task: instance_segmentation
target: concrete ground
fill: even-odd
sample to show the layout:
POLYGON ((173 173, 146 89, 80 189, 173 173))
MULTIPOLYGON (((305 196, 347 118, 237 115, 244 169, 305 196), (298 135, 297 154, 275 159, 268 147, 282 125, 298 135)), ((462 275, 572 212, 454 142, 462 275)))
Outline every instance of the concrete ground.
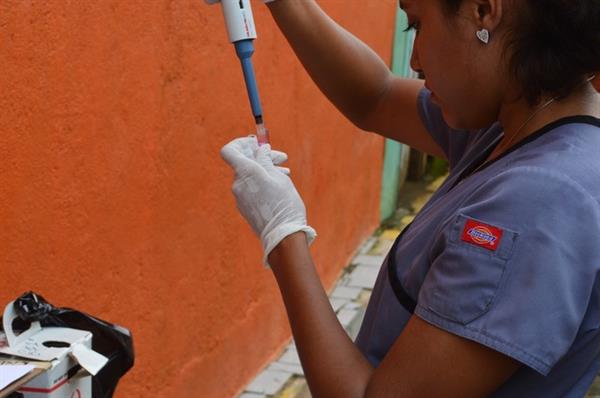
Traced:
MULTIPOLYGON (((398 209, 394 217, 383 225, 358 249, 355 257, 345 269, 330 294, 330 302, 342 324, 350 336, 354 339, 359 329, 370 294, 382 261, 403 228, 410 223, 416 214, 442 182, 444 177, 417 182, 407 182, 401 192, 398 209)), ((257 375, 238 398, 312 398, 304 376, 294 343, 292 341, 282 352, 280 356, 257 375)), ((597 379, 585 398, 600 398, 600 378, 597 379)))

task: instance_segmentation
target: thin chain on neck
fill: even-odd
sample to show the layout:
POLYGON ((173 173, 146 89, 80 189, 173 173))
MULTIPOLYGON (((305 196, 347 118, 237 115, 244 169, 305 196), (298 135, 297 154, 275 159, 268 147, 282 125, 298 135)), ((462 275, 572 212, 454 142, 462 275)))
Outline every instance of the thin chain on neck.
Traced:
MULTIPOLYGON (((509 149, 511 145, 515 138, 530 121, 538 114, 560 97, 556 96, 549 100, 533 112, 517 130, 515 134, 510 138, 506 145, 506 149, 509 149)), ((486 160, 477 167, 471 172, 468 174, 470 175, 474 174, 487 164, 494 159, 489 159, 491 160, 486 160)), ((581 84, 582 85, 595 79, 598 75, 593 75, 581 84)))
POLYGON ((517 130, 510 138, 506 143, 505 146, 508 149, 514 140, 528 123, 538 114, 543 110, 549 106, 551 104, 557 99, 560 97, 556 96, 555 96, 534 111, 517 130))
MULTIPOLYGON (((559 98, 559 96, 555 96, 541 106, 532 113, 510 138, 505 145, 506 149, 510 148, 510 146, 514 140, 528 123, 538 114, 559 98)), ((596 75, 593 75, 587 79, 583 82, 576 87, 578 87, 585 84, 590 82, 596 78, 596 75)))

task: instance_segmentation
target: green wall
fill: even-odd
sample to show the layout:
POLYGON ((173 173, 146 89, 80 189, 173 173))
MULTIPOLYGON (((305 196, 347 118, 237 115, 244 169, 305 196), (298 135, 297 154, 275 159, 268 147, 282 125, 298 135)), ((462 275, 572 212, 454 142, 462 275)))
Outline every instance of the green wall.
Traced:
MULTIPOLYGON (((386 139, 385 147, 380 210, 380 218, 382 221, 392 216, 395 212, 398 198, 398 192, 400 187, 404 181, 408 165, 409 147, 396 141, 392 140, 386 139)), ((407 25, 407 17, 404 11, 398 8, 396 19, 396 25, 391 69, 393 73, 403 77, 416 77, 415 73, 410 68, 410 57, 414 35, 414 31, 403 32, 407 25)))

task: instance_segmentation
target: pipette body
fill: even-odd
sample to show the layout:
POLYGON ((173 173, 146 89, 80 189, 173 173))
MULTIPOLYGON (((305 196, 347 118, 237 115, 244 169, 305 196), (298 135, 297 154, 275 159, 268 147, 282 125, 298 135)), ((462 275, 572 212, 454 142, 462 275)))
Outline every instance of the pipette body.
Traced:
MULTIPOLYGON (((234 45, 238 57, 241 63, 244 79, 251 108, 257 128, 257 136, 260 144, 269 143, 268 133, 264 125, 262 109, 259 96, 257 83, 251 58, 254 52, 253 40, 257 37, 251 8, 250 4, 250 0, 221 0, 222 7, 229 38, 234 45)), ((206 0, 209 2, 214 2, 214 0, 206 0)))

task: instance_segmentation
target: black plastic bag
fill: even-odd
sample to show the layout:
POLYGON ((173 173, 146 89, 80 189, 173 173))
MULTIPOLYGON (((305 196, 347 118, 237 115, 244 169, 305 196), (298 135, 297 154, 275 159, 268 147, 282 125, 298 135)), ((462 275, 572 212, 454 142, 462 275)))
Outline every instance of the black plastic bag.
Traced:
POLYGON ((50 326, 65 327, 89 331, 93 334, 92 343, 92 349, 108 358, 108 362, 92 379, 92 398, 112 398, 119 380, 134 364, 134 357, 133 340, 130 331, 120 326, 109 323, 84 313, 68 308, 57 308, 48 303, 43 297, 32 292, 27 292, 14 301, 15 310, 21 319, 28 322, 39 321, 42 327, 50 326))

